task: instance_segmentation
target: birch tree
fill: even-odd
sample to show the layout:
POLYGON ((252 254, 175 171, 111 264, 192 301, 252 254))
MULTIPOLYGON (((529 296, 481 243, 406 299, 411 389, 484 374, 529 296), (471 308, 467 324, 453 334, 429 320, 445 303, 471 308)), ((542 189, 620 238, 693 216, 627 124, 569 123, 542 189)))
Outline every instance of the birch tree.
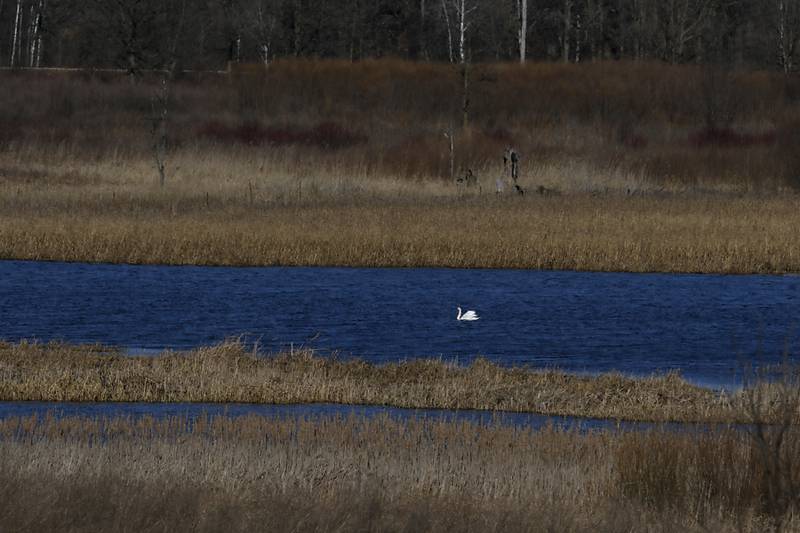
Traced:
POLYGON ((461 65, 465 65, 467 61, 466 48, 466 39, 467 33, 471 25, 471 15, 478 7, 467 0, 451 0, 455 7, 458 22, 459 38, 459 57, 461 65))
POLYGON ((573 16, 574 0, 563 0, 562 6, 561 19, 562 17, 561 43, 562 61, 566 63, 570 62, 571 52, 571 42, 573 23, 573 16))
POLYGON ((9 63, 11 68, 16 67, 16 58, 19 45, 20 31, 22 8, 22 0, 17 0, 16 5, 16 9, 12 33, 12 39, 10 59, 9 63))
MULTIPOLYGON (((271 57, 270 54, 272 39, 277 22, 276 5, 265 5, 264 2, 259 1, 257 5, 255 18, 257 26, 257 30, 259 45, 259 49, 265 68, 268 68, 271 57)), ((272 4, 272 2, 267 3, 272 4)))
POLYGON ((443 13, 445 28, 446 26, 447 40, 447 50, 449 55, 449 59, 450 63, 454 63, 453 39, 449 13, 449 9, 447 0, 441 0, 441 4, 443 13))
POLYGON ((273 57, 273 43, 276 36, 279 32, 280 15, 283 4, 283 0, 251 0, 243 6, 241 13, 241 25, 248 36, 257 43, 259 58, 267 69, 273 57))
POLYGON ((519 57, 520 63, 524 64, 526 61, 527 41, 528 27, 528 0, 517 0, 517 7, 519 26, 518 32, 519 52, 519 57))
POLYGON ((46 0, 40 0, 30 5, 30 11, 28 35, 28 67, 39 67, 41 62, 43 39, 43 22, 46 5, 46 0))

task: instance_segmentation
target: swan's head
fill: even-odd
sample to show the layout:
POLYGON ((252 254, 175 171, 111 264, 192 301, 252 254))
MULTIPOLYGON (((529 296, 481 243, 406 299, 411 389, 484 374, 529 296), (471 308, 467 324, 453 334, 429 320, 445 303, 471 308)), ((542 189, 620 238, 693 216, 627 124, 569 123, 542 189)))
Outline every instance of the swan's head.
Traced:
POLYGON ((458 312, 461 313, 462 309, 461 307, 457 307, 458 312))

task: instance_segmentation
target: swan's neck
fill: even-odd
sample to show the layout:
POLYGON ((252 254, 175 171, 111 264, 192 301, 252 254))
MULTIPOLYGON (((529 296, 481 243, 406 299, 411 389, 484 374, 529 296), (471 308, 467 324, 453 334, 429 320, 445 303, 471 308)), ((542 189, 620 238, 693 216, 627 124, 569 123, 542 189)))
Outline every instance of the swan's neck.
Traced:
POLYGON ((459 306, 458 309, 457 307, 458 311, 457 319, 460 319, 462 315, 462 310, 459 306))

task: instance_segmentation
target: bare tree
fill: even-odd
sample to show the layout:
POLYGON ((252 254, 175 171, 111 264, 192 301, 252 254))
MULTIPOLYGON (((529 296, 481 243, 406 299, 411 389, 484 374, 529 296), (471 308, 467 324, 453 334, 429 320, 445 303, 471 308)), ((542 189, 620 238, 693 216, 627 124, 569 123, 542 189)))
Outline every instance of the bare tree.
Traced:
POLYGON ((445 27, 446 27, 448 43, 447 44, 447 48, 449 55, 449 59, 450 63, 454 63, 453 41, 452 30, 450 22, 449 9, 448 10, 447 0, 441 0, 442 9, 444 18, 445 27))
POLYGON ((272 44, 275 33, 276 34, 280 16, 281 0, 255 0, 244 11, 246 28, 257 42, 261 60, 267 69, 272 58, 272 44))
POLYGON ((800 507, 800 428, 797 424, 800 417, 800 368, 790 363, 787 350, 776 379, 771 379, 765 371, 758 372, 751 370, 745 371, 744 408, 750 423, 750 433, 754 447, 755 458, 763 470, 764 509, 771 521, 772 531, 781 532, 787 518, 800 507))
POLYGON ((159 88, 152 96, 151 101, 150 131, 152 143, 152 151, 157 170, 159 177, 159 185, 163 189, 165 184, 166 176, 167 134, 167 123, 169 99, 169 80, 167 75, 163 75, 159 88))
POLYGON ((453 5, 454 4, 458 20, 459 38, 459 57, 461 65, 465 65, 467 61, 466 50, 466 39, 467 33, 471 25, 470 15, 478 8, 466 0, 452 0, 453 5))
POLYGON ((659 17, 663 42, 663 56, 672 63, 676 63, 684 57, 688 45, 700 36, 711 14, 712 0, 663 0, 659 5, 660 12, 659 17))
POLYGON ((30 11, 28 37, 28 66, 33 67, 39 67, 41 62, 43 39, 43 22, 46 5, 46 0, 39 0, 30 6, 30 11))
POLYGON ((582 15, 576 22, 576 62, 581 61, 586 46, 593 61, 602 55, 602 50, 598 51, 598 42, 602 41, 604 30, 606 10, 601 0, 585 0, 583 3, 582 15))
POLYGON ((19 30, 21 22, 22 0, 17 0, 16 9, 12 34, 12 42, 10 60, 9 64, 12 68, 16 66, 16 58, 19 45, 19 41, 20 35, 19 30))
POLYGON ((784 73, 788 73, 793 71, 795 67, 795 62, 794 60, 800 38, 800 2, 797 0, 774 0, 775 4, 775 25, 779 64, 784 73))
POLYGON ((635 59, 645 59, 652 51, 652 45, 657 33, 658 22, 657 9, 657 3, 661 0, 631 0, 629 8, 630 12, 631 23, 628 28, 632 38, 632 52, 635 59))
POLYGON ((517 6, 519 26, 518 32, 519 52, 519 58, 521 64, 526 62, 527 39, 528 29, 528 0, 517 0, 517 6))
POLYGON ((574 0, 563 0, 562 10, 561 14, 562 20, 561 43, 562 61, 567 64, 570 60, 572 27, 573 27, 573 14, 574 0))
POLYGON ((427 40, 425 36, 426 30, 426 0, 420 0, 420 4, 419 8, 420 12, 419 31, 419 44, 420 54, 424 59, 428 60, 427 40))

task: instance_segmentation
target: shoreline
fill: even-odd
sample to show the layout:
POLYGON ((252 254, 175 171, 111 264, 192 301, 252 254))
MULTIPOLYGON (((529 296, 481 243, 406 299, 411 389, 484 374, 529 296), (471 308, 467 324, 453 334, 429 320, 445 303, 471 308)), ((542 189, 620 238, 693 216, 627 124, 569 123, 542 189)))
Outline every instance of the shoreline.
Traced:
POLYGON ((206 209, 203 204, 177 207, 181 198, 138 198, 119 203, 111 211, 100 196, 83 205, 46 198, 29 204, 4 197, 0 189, 0 202, 8 208, 0 218, 0 258, 8 260, 108 264, 252 267, 283 266, 350 268, 453 268, 620 273, 752 275, 781 275, 800 272, 800 237, 791 229, 800 223, 795 198, 712 200, 691 197, 663 199, 566 195, 506 201, 479 201, 433 205, 395 204, 379 199, 363 204, 304 205, 272 206, 236 201, 206 209))
MULTIPOLYGON (((637 422, 684 422, 734 424, 752 421, 746 410, 747 389, 732 392, 694 386, 674 372, 638 379, 611 372, 588 377, 549 369, 504 368, 479 358, 466 367, 431 358, 376 365, 357 359, 332 359, 316 356, 310 351, 296 351, 292 354, 256 355, 240 341, 228 341, 223 344, 181 352, 164 351, 154 356, 139 357, 125 356, 113 348, 47 343, 0 344, 0 401, 180 403, 229 403, 277 405, 324 404, 395 407, 409 409, 463 410, 533 414, 637 422)), ((767 420, 779 418, 769 407, 759 413, 767 420)), ((773 391, 766 386, 763 399, 767 407, 773 391)))
POLYGON ((117 262, 56 259, 38 259, 7 257, 0 257, 0 263, 38 263, 95 266, 103 266, 175 268, 244 269, 330 269, 353 270, 459 270, 536 272, 541 273, 629 275, 654 276, 703 276, 726 277, 791 277, 800 276, 800 271, 748 272, 682 271, 644 271, 573 269, 542 269, 522 267, 443 266, 421 265, 417 266, 401 265, 364 266, 349 264, 241 264, 215 264, 140 262, 117 262))

